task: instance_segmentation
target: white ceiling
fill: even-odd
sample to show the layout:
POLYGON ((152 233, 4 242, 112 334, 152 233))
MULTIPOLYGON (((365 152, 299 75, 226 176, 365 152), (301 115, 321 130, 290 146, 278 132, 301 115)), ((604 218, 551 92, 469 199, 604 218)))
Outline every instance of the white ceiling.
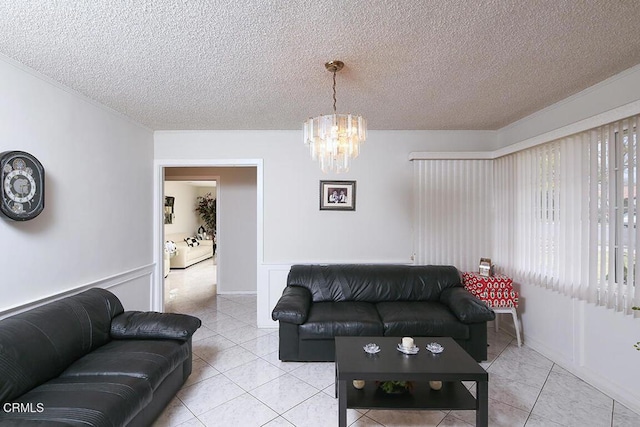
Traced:
POLYGON ((332 112, 331 74, 324 69, 324 63, 335 58, 347 64, 337 77, 337 110, 365 115, 371 129, 497 129, 640 63, 640 0, 435 0, 425 1, 371 0, 128 0, 4 0, 0 2, 0 52, 154 129, 299 129, 307 117, 332 112))

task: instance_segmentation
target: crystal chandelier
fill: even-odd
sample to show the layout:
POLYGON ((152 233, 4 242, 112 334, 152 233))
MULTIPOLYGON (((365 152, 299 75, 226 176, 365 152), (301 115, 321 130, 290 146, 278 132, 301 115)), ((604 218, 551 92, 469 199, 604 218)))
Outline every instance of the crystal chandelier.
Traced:
POLYGON ((338 173, 349 171, 350 161, 358 156, 360 144, 366 140, 366 122, 363 117, 350 114, 336 114, 336 73, 343 68, 344 63, 340 61, 325 62, 325 68, 333 74, 333 115, 323 115, 313 118, 309 118, 304 124, 304 143, 309 145, 312 159, 319 161, 321 170, 325 173, 331 171, 338 173))

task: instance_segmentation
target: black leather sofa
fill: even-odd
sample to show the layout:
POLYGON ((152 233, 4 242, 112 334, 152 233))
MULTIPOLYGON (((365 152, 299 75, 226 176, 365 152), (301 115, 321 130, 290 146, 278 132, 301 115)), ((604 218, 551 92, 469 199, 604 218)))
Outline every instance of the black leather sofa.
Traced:
POLYGON ((295 265, 291 267, 283 294, 272 311, 272 319, 279 321, 279 358, 283 361, 335 361, 334 336, 395 336, 399 337, 450 336, 478 361, 487 360, 487 321, 495 319, 495 313, 463 287, 460 272, 452 266, 372 265, 295 265))
POLYGON ((192 360, 191 336, 202 325, 199 319, 189 315, 151 312, 125 311, 117 297, 107 290, 95 288, 58 300, 0 321, 0 426, 68 426, 89 427, 150 426, 191 374, 192 360))

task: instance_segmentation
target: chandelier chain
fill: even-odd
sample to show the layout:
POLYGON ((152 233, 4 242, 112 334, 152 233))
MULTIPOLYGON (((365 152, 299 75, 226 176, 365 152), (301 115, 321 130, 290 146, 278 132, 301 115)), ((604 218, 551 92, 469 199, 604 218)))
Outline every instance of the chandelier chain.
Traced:
POLYGON ((333 72, 333 109, 335 115, 336 113, 336 72, 338 71, 334 69, 333 72))

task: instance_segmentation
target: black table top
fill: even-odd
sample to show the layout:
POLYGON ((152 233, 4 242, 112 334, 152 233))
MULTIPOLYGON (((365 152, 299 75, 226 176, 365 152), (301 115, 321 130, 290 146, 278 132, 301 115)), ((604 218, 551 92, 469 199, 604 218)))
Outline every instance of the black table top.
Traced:
POLYGON ((396 347, 401 341, 402 337, 374 337, 352 336, 350 337, 335 337, 336 365, 337 380, 350 380, 354 379, 371 380, 418 380, 422 379, 448 381, 488 381, 488 373, 463 349, 450 337, 414 337, 415 344, 421 349, 414 355, 407 355, 398 351, 396 347), (434 354, 426 349, 426 343, 438 342, 445 348, 441 354, 434 354), (373 355, 365 352, 362 347, 368 343, 374 343, 380 345, 381 351, 373 355))

